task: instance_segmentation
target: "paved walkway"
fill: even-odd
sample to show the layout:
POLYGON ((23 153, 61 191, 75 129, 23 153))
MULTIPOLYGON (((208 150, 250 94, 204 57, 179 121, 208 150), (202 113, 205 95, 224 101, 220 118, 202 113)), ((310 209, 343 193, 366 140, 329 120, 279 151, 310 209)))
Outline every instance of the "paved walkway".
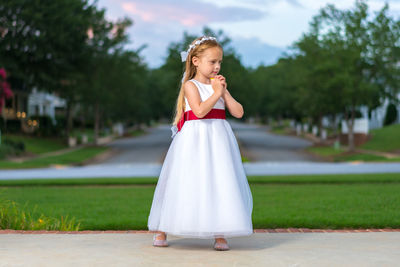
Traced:
POLYGON ((168 235, 169 247, 152 247, 152 240, 153 234, 149 232, 120 233, 74 234, 0 234, 0 266, 119 266, 286 266, 399 266, 400 258, 400 229, 396 232, 371 232, 345 233, 341 232, 321 233, 316 232, 304 233, 283 233, 255 232, 250 236, 227 238, 230 247, 229 251, 213 251, 213 239, 205 239, 185 238, 168 235))

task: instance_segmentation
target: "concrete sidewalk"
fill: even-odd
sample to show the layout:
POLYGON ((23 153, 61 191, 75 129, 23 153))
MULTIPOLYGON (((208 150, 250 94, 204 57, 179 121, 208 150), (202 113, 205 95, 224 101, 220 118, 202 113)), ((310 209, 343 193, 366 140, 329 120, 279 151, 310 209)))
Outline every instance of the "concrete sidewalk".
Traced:
POLYGON ((0 234, 0 266, 169 266, 399 266, 400 258, 400 232, 375 232, 341 233, 254 233, 250 236, 227 238, 230 247, 229 251, 213 251, 213 239, 206 239, 184 238, 168 235, 169 247, 152 247, 152 233, 62 234, 0 234))
MULTIPOLYGON (((56 166, 53 168, 40 168, 8 170, 9 169, 0 170, 0 180, 37 179, 77 178, 125 177, 159 177, 162 165, 157 163, 139 163, 135 164, 102 164, 79 167, 67 166, 56 166)), ((243 165, 246 175, 302 175, 325 174, 350 174, 373 173, 400 173, 400 163, 396 162, 367 162, 363 163, 359 162, 325 163, 311 162, 257 162, 253 163, 245 162, 243 165)))

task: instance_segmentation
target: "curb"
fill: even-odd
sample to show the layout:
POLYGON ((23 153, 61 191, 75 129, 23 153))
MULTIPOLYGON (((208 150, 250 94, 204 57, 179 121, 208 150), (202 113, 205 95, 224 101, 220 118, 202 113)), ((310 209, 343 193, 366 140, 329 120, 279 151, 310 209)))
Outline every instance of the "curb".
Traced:
MULTIPOLYGON (((400 229, 385 228, 381 229, 320 229, 298 228, 278 228, 274 229, 254 229, 252 233, 317 233, 350 233, 373 232, 400 232, 400 229)), ((140 230, 93 230, 71 231, 45 230, 19 230, 7 229, 5 230, 0 230, 0 235, 3 234, 98 234, 117 233, 124 234, 128 233, 132 234, 141 233, 155 233, 158 231, 140 230)))

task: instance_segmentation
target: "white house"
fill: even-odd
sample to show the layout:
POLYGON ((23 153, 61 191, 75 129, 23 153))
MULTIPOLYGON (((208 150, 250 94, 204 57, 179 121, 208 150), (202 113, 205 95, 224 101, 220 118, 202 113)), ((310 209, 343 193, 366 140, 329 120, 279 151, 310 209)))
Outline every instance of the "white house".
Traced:
MULTIPOLYGON (((362 110, 360 110, 364 118, 368 119, 369 127, 369 129, 379 128, 383 127, 383 124, 386 116, 387 108, 389 104, 389 100, 385 99, 384 103, 382 105, 371 111, 371 117, 369 120, 368 115, 368 108, 364 106, 360 108, 362 110)), ((400 123, 400 105, 398 105, 397 108, 397 119, 396 123, 400 123)), ((400 92, 397 96, 397 97, 400 101, 400 92)))
POLYGON ((57 108, 66 108, 66 102, 64 99, 60 98, 54 94, 52 94, 45 92, 39 92, 35 87, 28 97, 28 111, 27 109, 28 116, 39 115, 46 115, 52 118, 53 123, 56 124, 55 117, 57 108))

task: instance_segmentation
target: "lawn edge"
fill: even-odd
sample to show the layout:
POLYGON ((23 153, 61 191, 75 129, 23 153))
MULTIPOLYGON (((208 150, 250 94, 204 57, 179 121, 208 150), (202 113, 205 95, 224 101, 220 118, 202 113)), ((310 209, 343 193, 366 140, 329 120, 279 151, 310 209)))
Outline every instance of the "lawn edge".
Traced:
MULTIPOLYGON (((385 228, 377 228, 355 229, 321 229, 299 228, 269 228, 265 229, 254 229, 252 233, 317 233, 350 233, 373 232, 400 232, 400 227, 399 229, 385 228)), ((4 230, 0 230, 0 234, 94 234, 117 233, 154 233, 157 231, 141 230, 92 230, 70 231, 46 230, 20 230, 6 229, 4 230)))

